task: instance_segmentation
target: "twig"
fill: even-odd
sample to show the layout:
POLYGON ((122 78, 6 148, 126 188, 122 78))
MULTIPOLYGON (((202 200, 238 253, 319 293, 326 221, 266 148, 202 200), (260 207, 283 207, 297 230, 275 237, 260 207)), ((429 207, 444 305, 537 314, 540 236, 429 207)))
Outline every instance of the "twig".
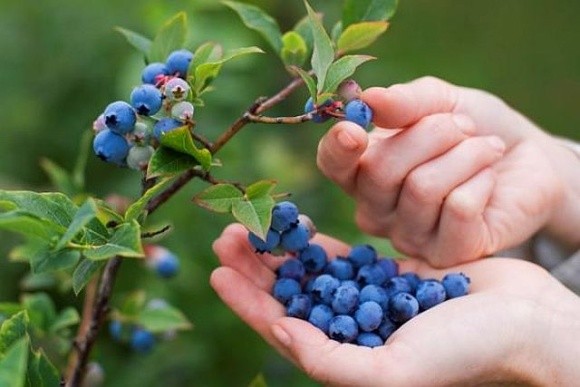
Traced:
POLYGON ((82 383, 91 350, 96 340, 100 328, 107 314, 109 307, 109 301, 111 296, 115 278, 121 262, 121 257, 114 257, 108 261, 102 273, 96 297, 92 303, 87 303, 87 295, 85 299, 85 305, 92 305, 89 312, 83 314, 83 320, 79 329, 79 333, 74 343, 74 354, 71 363, 69 363, 70 374, 67 375, 66 387, 80 387, 82 383))
POLYGON ((275 124, 299 124, 308 121, 312 120, 312 113, 309 113, 297 116, 291 117, 270 117, 258 115, 253 115, 247 112, 245 116, 250 122, 256 123, 275 124))

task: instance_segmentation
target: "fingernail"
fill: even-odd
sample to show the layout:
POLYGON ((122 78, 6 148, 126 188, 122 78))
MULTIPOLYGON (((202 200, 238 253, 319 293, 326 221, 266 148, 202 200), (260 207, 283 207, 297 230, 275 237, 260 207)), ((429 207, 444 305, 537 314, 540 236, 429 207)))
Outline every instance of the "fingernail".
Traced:
POLYGON ((272 333, 277 340, 282 344, 288 348, 291 344, 291 338, 288 334, 283 328, 278 325, 274 325, 272 328, 272 333))
POLYGON ((487 138, 488 144, 495 150, 499 152, 503 152, 505 150, 506 146, 504 142, 499 137, 495 136, 490 136, 488 137, 487 138))
POLYGON ((337 138, 340 144, 344 149, 349 150, 354 150, 358 147, 358 143, 352 135, 346 130, 342 130, 338 133, 337 138))
POLYGON ((456 114, 451 117, 459 129, 464 133, 469 134, 473 133, 474 129, 474 124, 472 120, 472 119, 465 115, 461 114, 456 114))

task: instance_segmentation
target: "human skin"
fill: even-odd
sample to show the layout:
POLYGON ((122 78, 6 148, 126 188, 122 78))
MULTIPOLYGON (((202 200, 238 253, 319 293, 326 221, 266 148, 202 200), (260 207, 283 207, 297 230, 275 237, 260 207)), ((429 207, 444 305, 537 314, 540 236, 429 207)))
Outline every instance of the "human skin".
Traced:
MULTIPOLYGON (((422 260, 411 259, 400 261, 400 272, 414 271, 422 277, 442 278, 448 272, 463 272, 472 279, 469 295, 450 300, 424 312, 403 325, 388 340, 384 346, 373 348, 338 343, 305 321, 285 316, 284 307, 270 295, 275 278, 275 270, 285 259, 281 257, 256 254, 247 241, 247 230, 237 223, 226 228, 213 247, 222 265, 211 274, 211 284, 223 301, 241 318, 281 354, 314 379, 327 385, 380 386, 519 385, 575 385, 580 377, 577 361, 580 355, 580 299, 537 265, 515 259, 493 258, 467 263, 445 270, 435 269, 422 260)), ((330 256, 345 255, 349 249, 348 245, 318 233, 312 241, 324 246, 330 256)))
POLYGON ((436 267, 444 267, 476 259, 519 244, 541 230, 572 250, 580 248, 580 162, 578 156, 563 146, 559 140, 538 128, 535 124, 496 97, 484 91, 455 86, 435 78, 428 77, 386 88, 373 87, 364 91, 361 98, 373 109, 375 128, 370 134, 355 124, 343 121, 333 126, 321 140, 318 151, 318 165, 322 172, 356 200, 356 222, 363 231, 377 236, 388 237, 396 248, 404 254, 424 259, 436 267))

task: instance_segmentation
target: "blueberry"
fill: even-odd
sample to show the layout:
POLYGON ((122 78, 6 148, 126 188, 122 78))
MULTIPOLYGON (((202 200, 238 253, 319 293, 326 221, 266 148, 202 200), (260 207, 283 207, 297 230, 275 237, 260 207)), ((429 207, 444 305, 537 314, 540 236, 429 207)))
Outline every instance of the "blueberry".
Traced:
POLYGON ((389 279, 399 274, 399 272, 398 263, 394 260, 390 258, 381 258, 377 260, 377 265, 382 268, 386 275, 388 280, 389 279))
POLYGON ((155 62, 149 64, 142 70, 141 77, 143 83, 155 85, 157 82, 157 77, 161 76, 168 75, 168 69, 164 63, 155 62))
POLYGON ((269 230, 266 236, 266 241, 263 240, 256 235, 252 232, 248 232, 248 239, 250 243, 255 249, 257 253, 261 253, 270 252, 274 250, 279 245, 280 241, 280 234, 274 230, 270 229, 269 230))
POLYGON ((373 301, 379 304, 384 311, 386 311, 388 307, 388 299, 387 293, 383 287, 374 284, 370 284, 363 287, 360 292, 359 301, 361 303, 368 301, 373 301))
POLYGON ((341 287, 343 285, 347 285, 355 287, 356 289, 360 291, 361 289, 360 284, 354 280, 350 280, 350 279, 348 280, 342 280, 340 283, 341 287))
POLYGON ((278 278, 290 278, 294 279, 299 282, 301 281, 305 274, 305 269, 303 263, 299 260, 295 258, 290 258, 283 263, 277 270, 278 278))
POLYGON ((359 345, 369 347, 371 348, 381 346, 384 344, 383 339, 378 334, 370 332, 363 332, 358 335, 356 342, 359 345))
POLYGON ((415 273, 411 272, 406 273, 400 274, 400 277, 404 278, 410 286, 412 291, 408 292, 413 294, 416 292, 417 288, 418 285, 421 281, 420 277, 415 273))
POLYGON ((419 310, 419 305, 417 299, 408 293, 402 292, 394 295, 390 298, 389 303, 389 316, 391 320, 395 322, 400 323, 406 322, 418 314, 419 310))
POLYGON ((353 122, 366 129, 369 125, 372 120, 373 116, 372 112, 368 105, 359 99, 354 99, 348 103, 345 107, 345 119, 349 121, 353 122))
POLYGON ((118 320, 111 320, 109 324, 109 332, 112 337, 115 341, 120 341, 122 336, 122 323, 118 320))
POLYGON ((276 204, 273 208, 272 212, 272 216, 271 227, 279 232, 283 232, 287 230, 297 223, 299 214, 299 211, 297 207, 294 203, 288 201, 284 201, 276 204))
POLYGON ((307 319, 310 313, 312 305, 311 298, 304 294, 298 294, 292 296, 288 302, 286 309, 286 314, 290 317, 294 317, 305 320, 307 319))
POLYGON ((282 278, 275 281, 273 288, 273 294, 276 299, 283 304, 286 304, 293 296, 301 293, 301 287, 300 283, 295 280, 288 278, 282 278))
POLYGON ((434 280, 427 280, 425 281, 421 281, 417 287, 416 294, 415 296, 418 302, 421 309, 426 310, 432 307, 445 301, 446 295, 445 289, 442 284, 438 281, 434 280))
POLYGON ((131 105, 136 110, 138 114, 146 116, 154 115, 156 113, 162 108, 162 94, 155 86, 148 84, 144 84, 134 88, 130 96, 131 105))
POLYGON ((151 350, 155 343, 155 339, 154 335, 150 332, 144 329, 140 328, 135 328, 132 334, 131 339, 131 347, 136 351, 141 353, 145 353, 151 350))
POLYGON ((153 129, 153 133, 154 137, 160 140, 161 136, 172 130, 184 126, 181 122, 172 118, 161 118, 155 125, 153 129))
POLYGON ((333 309, 335 313, 340 314, 351 314, 356 308, 359 302, 359 291, 356 287, 348 285, 340 285, 334 293, 331 304, 333 309))
POLYGON ((93 141, 93 149, 95 153, 101 160, 119 165, 125 165, 125 160, 129 152, 130 148, 129 144, 124 137, 108 129, 104 129, 96 135, 93 141))
MULTIPOLYGON (((331 116, 322 112, 319 112, 312 115, 312 121, 316 123, 323 123, 327 121, 327 120, 331 118, 331 116)), ((305 104, 304 109, 304 113, 309 113, 315 110, 316 108, 313 102, 313 101, 312 97, 310 97, 305 104)), ((326 107, 331 106, 333 102, 332 99, 328 99, 320 106, 322 107, 326 107)))
POLYGON ((365 286, 371 284, 377 285, 381 285, 388 279, 384 271, 379 265, 375 263, 376 264, 368 264, 361 267, 358 272, 356 279, 361 285, 361 286, 365 286))
POLYGON ((328 333, 329 324, 331 320, 334 316, 334 312, 329 306, 322 304, 318 304, 313 307, 310 312, 308 319, 309 322, 321 330, 325 333, 328 333))
POLYGON ((356 269, 357 269, 367 264, 371 264, 375 262, 377 258, 377 253, 375 249, 371 245, 366 244, 360 245, 353 246, 347 258, 348 258, 356 269))
POLYGON ((123 101, 117 101, 108 105, 103 113, 106 126, 111 130, 116 133, 123 135, 133 131, 136 121, 136 113, 131 105, 123 101))
POLYGON ((138 170, 145 170, 155 150, 152 146, 143 146, 135 145, 130 148, 126 161, 128 166, 133 169, 138 170))
POLYGON ((344 343, 351 342, 355 341, 358 334, 358 327, 356 322, 351 316, 345 315, 337 315, 330 320, 328 330, 328 336, 332 339, 344 343))
POLYGON ((298 252, 308 247, 309 233, 308 228, 301 224, 298 224, 285 231, 281 235, 280 240, 280 244, 283 249, 288 252, 298 252))
POLYGON ((194 55, 190 50, 182 49, 171 52, 167 58, 165 64, 167 68, 168 74, 181 76, 181 78, 185 78, 187 74, 189 66, 194 56, 194 55))
POLYGON ((172 78, 165 84, 164 89, 164 94, 169 101, 182 101, 186 99, 189 94, 190 90, 190 86, 187 82, 180 78, 172 78))
POLYGON ((386 291, 388 296, 391 297, 396 294, 402 292, 409 293, 413 293, 411 286, 406 279, 400 276, 396 276, 388 280, 384 285, 386 291))
POLYGON ((469 290, 470 280, 465 274, 461 273, 452 273, 445 275, 441 281, 445 289, 446 293, 448 299, 459 297, 467 294, 469 290))
POLYGON ((189 102, 185 101, 182 101, 177 103, 172 107, 171 112, 172 117, 182 122, 190 121, 194 114, 195 109, 193 105, 189 102))
POLYGON ((349 280, 354 279, 355 275, 353 266, 349 261, 342 257, 338 257, 330 262, 329 261, 325 269, 325 272, 341 280, 349 280))
POLYGON ((177 257, 171 253, 162 256, 157 259, 155 265, 155 270, 158 275, 163 278, 169 278, 173 277, 178 273, 179 269, 179 261, 177 257))
POLYGON ((311 292, 315 302, 324 303, 331 306, 333 294, 340 285, 340 281, 328 274, 322 274, 315 279, 313 283, 311 292))
POLYGON ((358 308, 355 313, 355 319, 358 324, 359 328, 363 331, 369 332, 374 330, 378 328, 381 323, 383 319, 384 314, 382 309, 379 304, 373 301, 367 301, 360 304, 358 308))
POLYGON ((393 334, 398 327, 393 321, 391 321, 389 317, 385 315, 383 318, 383 320, 379 326, 376 331, 381 337, 385 342, 392 334, 393 334))
POLYGON ((317 244, 311 243, 305 248, 299 252, 298 257, 303 264, 305 268, 308 273, 318 273, 322 271, 325 267, 327 259, 327 254, 323 247, 317 244))
POLYGON ((314 237, 317 233, 317 229, 314 223, 311 219, 311 218, 304 214, 299 214, 298 219, 297 221, 307 227, 309 231, 309 237, 310 239, 314 237))

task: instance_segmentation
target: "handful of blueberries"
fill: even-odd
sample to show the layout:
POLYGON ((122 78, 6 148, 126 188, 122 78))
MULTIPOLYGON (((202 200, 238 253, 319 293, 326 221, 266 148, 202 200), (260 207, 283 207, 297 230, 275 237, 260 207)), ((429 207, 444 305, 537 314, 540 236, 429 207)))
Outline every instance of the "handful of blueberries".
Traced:
POLYGON ((347 256, 338 256, 330 261, 323 247, 310 241, 315 232, 311 222, 301 219, 296 205, 287 201, 276 204, 272 213, 272 224, 265 242, 250 232, 249 240, 259 253, 274 251, 279 248, 293 255, 277 269, 277 279, 272 290, 273 296, 285 306, 287 315, 309 321, 332 339, 345 343, 355 343, 362 346, 373 347, 383 345, 390 335, 403 324, 420 313, 450 299, 468 294, 470 279, 462 273, 452 273, 445 275, 441 281, 432 278, 422 279, 415 273, 409 272, 400 274, 397 262, 389 258, 379 258, 375 249, 369 245, 353 246, 347 256))

